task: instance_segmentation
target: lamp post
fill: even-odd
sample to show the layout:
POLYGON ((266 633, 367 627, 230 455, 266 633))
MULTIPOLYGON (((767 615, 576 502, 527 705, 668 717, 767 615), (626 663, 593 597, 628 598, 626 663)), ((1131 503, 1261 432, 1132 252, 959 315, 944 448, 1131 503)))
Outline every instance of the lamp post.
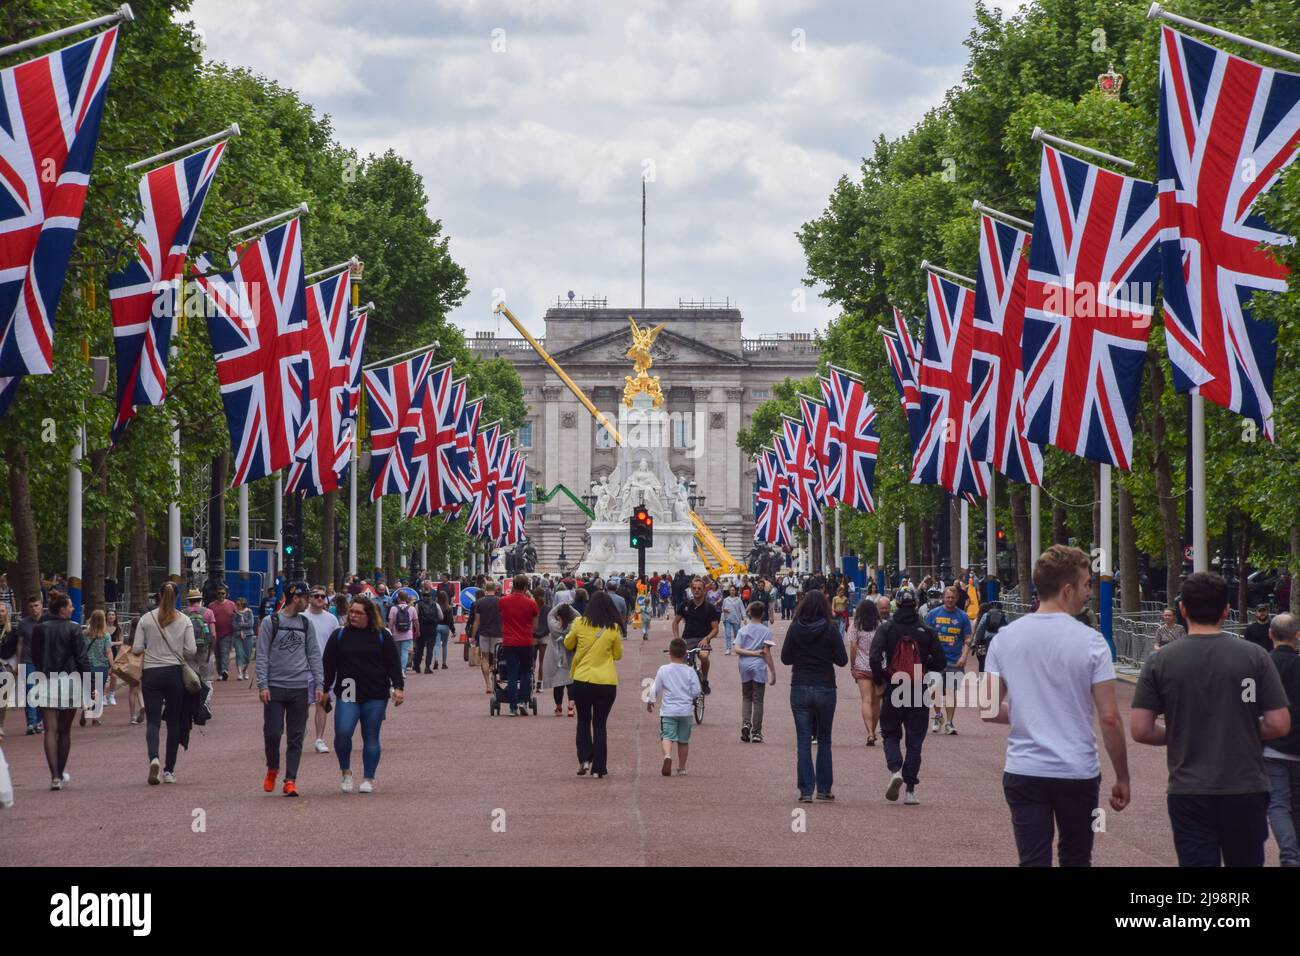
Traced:
POLYGON ((558 558, 559 569, 562 577, 565 575, 567 558, 565 551, 565 542, 567 531, 566 525, 561 524, 559 529, 560 539, 560 552, 558 558))

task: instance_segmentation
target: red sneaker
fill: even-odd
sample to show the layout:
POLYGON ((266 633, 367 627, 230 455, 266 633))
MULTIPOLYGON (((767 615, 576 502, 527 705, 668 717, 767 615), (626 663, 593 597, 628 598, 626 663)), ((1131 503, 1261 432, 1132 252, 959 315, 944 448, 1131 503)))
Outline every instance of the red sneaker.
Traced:
POLYGON ((268 770, 265 777, 263 784, 264 791, 269 793, 274 791, 276 781, 278 774, 278 770, 268 770))
POLYGON ((287 797, 298 797, 299 795, 294 780, 286 780, 283 785, 283 794, 287 797))

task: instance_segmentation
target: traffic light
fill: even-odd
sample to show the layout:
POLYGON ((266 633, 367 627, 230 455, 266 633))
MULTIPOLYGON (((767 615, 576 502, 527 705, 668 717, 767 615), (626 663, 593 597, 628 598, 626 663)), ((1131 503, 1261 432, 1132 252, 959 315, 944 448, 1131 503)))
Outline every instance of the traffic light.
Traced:
POLYGON ((641 549, 651 547, 653 542, 653 520, 644 505, 638 505, 629 520, 629 546, 634 549, 641 549))
POLYGON ((283 552, 287 564, 297 555, 298 547, 297 531, 295 526, 289 521, 282 522, 281 532, 281 536, 283 544, 283 552))
POLYGON ((996 534, 996 548, 1000 551, 1008 549, 1008 543, 1006 539, 1006 532, 1002 529, 997 529, 996 534))

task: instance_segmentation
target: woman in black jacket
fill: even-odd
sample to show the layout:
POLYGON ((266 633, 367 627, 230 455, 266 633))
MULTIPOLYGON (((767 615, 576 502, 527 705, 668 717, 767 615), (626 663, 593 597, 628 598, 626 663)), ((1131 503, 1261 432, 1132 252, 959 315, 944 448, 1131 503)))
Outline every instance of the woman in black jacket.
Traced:
POLYGON ((46 730, 44 744, 46 758, 51 774, 50 790, 62 790, 71 777, 65 770, 69 756, 72 725, 78 710, 83 704, 83 682, 92 679, 91 669, 80 625, 71 620, 72 603, 66 594, 56 593, 50 601, 49 616, 37 625, 33 632, 32 662, 35 669, 44 674, 43 720, 46 730))
POLYGON ((334 746, 342 775, 341 789, 345 794, 354 791, 350 757, 353 735, 359 721, 362 733, 363 782, 360 787, 360 793, 372 792, 378 763, 381 755, 380 732, 390 694, 396 707, 404 700, 404 678, 397 647, 392 635, 383 625, 377 603, 360 596, 350 599, 346 626, 335 631, 327 641, 323 655, 324 687, 333 692, 336 703, 334 746))
POLYGON ((848 662, 846 648, 833 621, 831 609, 822 591, 814 589, 806 592, 795 611, 794 618, 787 631, 781 652, 782 663, 792 667, 790 697, 797 733, 797 781, 801 803, 814 800, 833 801, 832 728, 837 693, 835 667, 845 667, 848 662), (816 738, 817 752, 815 766, 812 754, 812 742, 816 738))

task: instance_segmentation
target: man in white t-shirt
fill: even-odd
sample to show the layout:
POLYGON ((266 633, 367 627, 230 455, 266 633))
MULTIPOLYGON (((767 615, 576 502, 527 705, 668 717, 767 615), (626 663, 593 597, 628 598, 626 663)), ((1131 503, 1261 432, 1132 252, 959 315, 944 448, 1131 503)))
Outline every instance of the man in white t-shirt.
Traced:
MULTIPOLYGON (((305 615, 311 625, 323 660, 325 647, 329 638, 339 626, 338 618, 328 609, 326 589, 322 586, 315 586, 311 588, 309 605, 305 615)), ((316 733, 315 750, 319 753, 329 753, 329 748, 323 739, 327 720, 327 716, 324 704, 314 703, 316 733)), ((315 688, 308 686, 309 699, 313 701, 315 688)))
POLYGON ((1095 708, 1104 743, 1116 776, 1109 802, 1114 811, 1122 811, 1130 800, 1130 784, 1124 730, 1116 702, 1110 649, 1100 633, 1074 619, 1091 598, 1091 578, 1088 554, 1078 549, 1057 544, 1043 553, 1034 566, 1033 581, 1041 601, 1037 611, 1001 628, 988 650, 983 696, 997 707, 981 714, 985 721, 1010 724, 1003 785, 1010 811, 1021 866, 1051 866, 1054 825, 1059 826, 1058 856, 1060 866, 1090 866, 1093 841, 1093 820, 1099 804, 1100 764, 1093 722, 1095 708))

